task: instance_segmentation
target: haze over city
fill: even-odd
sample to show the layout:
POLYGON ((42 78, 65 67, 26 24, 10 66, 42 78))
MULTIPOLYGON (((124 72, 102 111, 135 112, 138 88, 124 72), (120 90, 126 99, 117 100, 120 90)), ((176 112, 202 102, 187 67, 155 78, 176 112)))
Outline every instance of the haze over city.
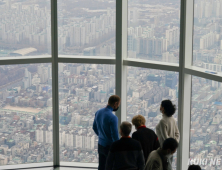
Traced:
MULTIPOLYGON (((0 65, 0 165, 8 165, 30 163, 53 162, 52 89, 52 64, 42 64, 12 65, 0 65)), ((106 106, 109 96, 115 93, 115 65, 95 64, 77 64, 59 63, 59 114, 60 158, 62 162, 98 163, 97 143, 98 139, 92 129, 92 125, 96 111, 106 106)), ((115 43, 116 19, 115 0, 58 0, 58 47, 59 57, 65 56, 92 56, 115 57, 115 43)), ((172 63, 179 63, 180 13, 180 0, 159 0, 155 1, 147 0, 128 0, 128 58, 151 60, 172 63)), ((10 57, 51 56, 51 13, 49 0, 0 0, 0 57, 10 57)), ((222 157, 222 123, 222 112, 221 83, 192 76, 192 90, 190 140, 190 158, 203 158, 222 157)), ((159 110, 160 104, 163 99, 169 99, 178 106, 179 73, 174 72, 132 67, 127 67, 127 121, 131 121, 132 117, 137 114, 143 115, 146 119, 146 126, 154 130, 162 116, 159 110)), ((194 9, 193 65, 211 71, 222 72, 222 25, 221 21, 222 13, 222 0, 195 0, 194 9)), ((216 166, 213 170, 221 170, 222 166, 216 166)), ((205 169, 213 169, 206 164, 205 169)))

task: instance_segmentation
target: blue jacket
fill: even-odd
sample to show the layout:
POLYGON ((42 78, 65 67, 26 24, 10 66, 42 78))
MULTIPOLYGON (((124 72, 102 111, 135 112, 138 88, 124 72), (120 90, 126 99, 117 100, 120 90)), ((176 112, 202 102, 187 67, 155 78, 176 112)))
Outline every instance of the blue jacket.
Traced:
POLYGON ((113 109, 112 107, 108 106, 105 108, 101 109, 96 112, 95 117, 93 124, 93 129, 99 138, 99 144, 105 147, 109 145, 109 146, 114 142, 118 140, 119 140, 118 129, 118 118, 112 113, 113 109))

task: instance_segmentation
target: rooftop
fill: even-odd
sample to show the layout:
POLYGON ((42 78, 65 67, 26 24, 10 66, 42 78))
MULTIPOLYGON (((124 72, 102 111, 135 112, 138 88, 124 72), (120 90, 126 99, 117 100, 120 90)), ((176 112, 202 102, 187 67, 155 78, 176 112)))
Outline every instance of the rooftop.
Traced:
POLYGON ((20 49, 15 51, 10 54, 11 56, 16 55, 24 56, 30 53, 37 51, 37 49, 35 48, 29 47, 31 48, 26 48, 20 49))

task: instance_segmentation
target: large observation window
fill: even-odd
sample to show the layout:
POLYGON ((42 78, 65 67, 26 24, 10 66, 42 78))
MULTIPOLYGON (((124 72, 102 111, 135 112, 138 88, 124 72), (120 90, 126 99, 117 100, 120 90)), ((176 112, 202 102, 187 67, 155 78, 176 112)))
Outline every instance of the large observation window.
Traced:
POLYGON ((87 64, 73 64, 59 63, 59 105, 60 143, 60 157, 61 161, 66 162, 93 163, 98 163, 98 154, 97 150, 98 146, 98 137, 94 132, 92 128, 93 123, 96 111, 104 107, 106 107, 109 96, 115 94, 115 65, 87 64))
MULTIPOLYGON (((162 118, 162 113, 160 113, 160 105, 162 100, 166 99, 170 99, 177 107, 178 105, 178 73, 174 72, 157 70, 151 69, 132 67, 128 67, 127 84, 127 121, 131 122, 133 117, 134 116, 139 114, 144 116, 146 120, 146 126, 151 129, 155 131, 157 125, 162 118)), ((173 169, 176 169, 176 154, 175 154, 173 163, 173 169)), ((178 114, 176 111, 174 117, 177 122, 178 114)), ((132 131, 135 131, 134 127, 132 131)))
POLYGON ((180 24, 180 1, 178 0, 159 1, 129 0, 128 3, 128 58, 135 58, 173 63, 179 63, 179 46, 180 24))
POLYGON ((222 51, 222 47, 221 32, 222 34, 221 25, 222 14, 221 11, 221 7, 222 2, 220 1, 200 0, 195 0, 194 3, 194 26, 193 49, 193 64, 194 66, 204 68, 205 70, 212 71, 216 73, 218 72, 222 72, 222 67, 221 63, 222 54, 221 49, 222 51))
POLYGON ((116 12, 116 4, 115 0, 104 1, 102 0, 95 1, 87 0, 78 1, 68 0, 58 0, 58 46, 59 56, 70 55, 74 57, 81 56, 102 56, 115 57, 115 34, 116 26, 115 22, 116 12))
POLYGON ((0 57, 8 57, 37 56, 41 57, 46 56, 50 57, 51 51, 51 17, 50 0, 44 0, 46 1, 39 0, 31 1, 27 0, 21 1, 6 0, 0 2, 0 57))
POLYGON ((216 168, 217 169, 221 169, 221 164, 216 165, 217 159, 221 159, 222 151, 222 136, 221 138, 222 130, 222 123, 221 118, 222 114, 222 100, 221 93, 222 95, 221 83, 214 81, 198 77, 192 76, 192 97, 191 116, 190 139, 190 159, 196 159, 196 162, 199 161, 198 164, 201 164, 201 168, 206 169, 216 168))
POLYGON ((51 64, 29 64, 27 65, 10 65, 0 66, 0 138, 0 158, 1 160, 0 165, 10 165, 34 163, 51 162, 53 161, 53 136, 52 113, 52 87, 51 64))

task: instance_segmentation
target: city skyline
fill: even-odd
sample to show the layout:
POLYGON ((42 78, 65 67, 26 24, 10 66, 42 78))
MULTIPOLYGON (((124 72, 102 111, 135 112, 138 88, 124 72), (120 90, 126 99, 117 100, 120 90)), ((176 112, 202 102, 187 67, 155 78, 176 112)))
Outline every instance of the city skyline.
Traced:
MULTIPOLYGON (((34 64, 20 65, 0 65, 0 165, 8 165, 30 163, 53 162, 53 138, 52 103, 52 64, 34 64)), ((97 145, 98 139, 92 129, 92 124, 96 111, 106 106, 109 96, 115 93, 115 65, 95 64, 81 64, 59 63, 58 67, 59 89, 59 125, 60 161, 65 162, 98 163, 97 145)), ((58 56, 92 56, 115 57, 116 5, 114 0, 86 0, 80 1, 58 0, 58 56)), ((128 0, 128 29, 127 54, 128 58, 158 61, 169 63, 179 63, 180 21, 180 0, 157 1, 143 0, 132 1, 128 0)), ((12 57, 46 56, 51 57, 51 18, 50 1, 38 0, 29 2, 29 1, 6 0, 0 2, 0 57, 12 57)), ((222 132, 221 83, 193 76, 192 82, 190 142, 190 158, 203 158, 222 157, 222 148, 221 137, 222 132)), ((140 114, 146 118, 146 126, 154 130, 162 116, 159 110, 161 100, 170 99, 178 107, 179 72, 173 72, 127 66, 127 102, 126 120, 131 121, 133 116, 140 114)), ((207 71, 222 72, 222 43, 221 36, 222 0, 194 0, 194 9, 193 52, 193 66, 202 68, 207 71)), ((203 169, 210 170, 221 170, 221 166, 211 167, 207 164, 203 169)), ((174 116, 178 120, 178 112, 174 116)), ((176 169, 176 163, 172 168, 176 169)), ((174 156, 175 163, 177 158, 174 156)))

